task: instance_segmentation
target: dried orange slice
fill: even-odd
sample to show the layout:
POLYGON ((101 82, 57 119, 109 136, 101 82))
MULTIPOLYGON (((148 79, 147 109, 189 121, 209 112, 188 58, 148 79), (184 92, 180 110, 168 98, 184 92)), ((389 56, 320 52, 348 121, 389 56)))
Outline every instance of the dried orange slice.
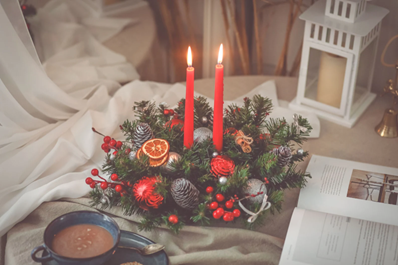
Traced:
POLYGON ((167 155, 160 159, 154 159, 150 158, 149 161, 149 163, 150 167, 156 167, 160 166, 164 164, 168 161, 168 156, 169 158, 168 153, 167 155))
POLYGON ((169 152, 170 147, 169 143, 165 140, 164 139, 154 138, 156 139, 151 139, 147 141, 143 144, 141 148, 143 153, 152 159, 159 160, 165 157, 169 152))
MULTIPOLYGON (((156 167, 160 166, 164 164, 168 161, 168 154, 163 157, 164 158, 156 159, 149 158, 149 163, 150 167, 156 167)), ((139 160, 144 154, 142 150, 142 148, 141 148, 137 150, 136 156, 139 160)))
POLYGON ((137 158, 140 159, 142 155, 142 149, 141 148, 137 150, 136 155, 137 158))

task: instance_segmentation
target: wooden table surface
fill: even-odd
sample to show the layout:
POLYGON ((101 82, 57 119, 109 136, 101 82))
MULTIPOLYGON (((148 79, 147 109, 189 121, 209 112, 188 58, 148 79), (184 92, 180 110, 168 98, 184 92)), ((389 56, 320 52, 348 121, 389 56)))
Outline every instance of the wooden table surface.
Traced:
MULTIPOLYGON (((389 139, 381 137, 375 133, 374 128, 380 121, 383 115, 384 109, 390 107, 392 101, 386 97, 377 97, 376 99, 351 129, 320 119, 321 129, 320 137, 315 139, 310 139, 304 144, 303 148, 312 154, 379 165, 393 167, 398 167, 398 138, 389 139)), ((290 101, 296 96, 297 86, 297 78, 285 77, 261 76, 235 76, 231 77, 226 77, 224 81, 224 99, 231 100, 243 95, 259 85, 269 80, 275 80, 277 88, 278 99, 290 101)), ((282 213, 272 216, 268 216, 267 223, 260 231, 280 238, 285 238, 293 210, 297 205, 299 189, 285 191, 285 200, 282 213)), ((213 98, 214 79, 209 79, 195 80, 195 91, 209 97, 213 98)), ((300 164, 301 169, 306 169, 310 158, 300 164)))

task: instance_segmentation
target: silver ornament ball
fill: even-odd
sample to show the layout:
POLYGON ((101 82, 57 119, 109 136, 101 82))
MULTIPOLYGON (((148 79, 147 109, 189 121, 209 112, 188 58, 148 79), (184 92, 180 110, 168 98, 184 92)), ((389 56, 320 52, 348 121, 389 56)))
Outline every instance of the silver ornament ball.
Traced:
POLYGON ((112 161, 114 160, 116 156, 112 153, 113 154, 111 154, 109 159, 112 161))
POLYGON ((107 202, 108 201, 104 198, 101 198, 100 202, 103 204, 106 204, 107 202))
POLYGON ((132 161, 136 159, 136 151, 131 151, 129 154, 129 159, 132 161))
POLYGON ((297 154, 301 156, 304 154, 304 150, 300 148, 300 149, 297 150, 297 154))
POLYGON ((222 185, 226 185, 226 184, 228 180, 226 177, 220 177, 219 179, 219 183, 222 185))
POLYGON ((245 196, 252 195, 252 194, 257 195, 258 192, 263 192, 263 194, 253 197, 251 197, 245 200, 245 201, 249 201, 251 203, 257 203, 261 204, 265 195, 266 195, 267 191, 267 189, 265 185, 261 180, 257 179, 249 179, 247 182, 247 187, 244 188, 243 192, 245 196))
POLYGON ((202 124, 207 125, 208 122, 208 118, 205 116, 204 115, 201 119, 202 124))
POLYGON ((181 159, 181 155, 175 152, 169 152, 169 156, 168 160, 166 164, 162 165, 162 169, 163 169, 168 172, 172 171, 173 169, 172 164, 177 162, 177 161, 181 159))
POLYGON ((212 157, 214 158, 218 156, 220 154, 217 152, 213 152, 212 157))
POLYGON ((209 138, 211 138, 213 137, 213 133, 212 132, 209 128, 205 127, 201 127, 194 130, 194 137, 193 137, 195 142, 200 143, 204 141, 209 138))

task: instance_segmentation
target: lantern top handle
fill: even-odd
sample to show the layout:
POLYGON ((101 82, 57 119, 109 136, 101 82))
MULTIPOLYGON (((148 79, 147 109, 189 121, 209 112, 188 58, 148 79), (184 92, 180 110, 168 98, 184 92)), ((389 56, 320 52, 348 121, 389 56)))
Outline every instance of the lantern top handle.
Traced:
MULTIPOLYGON (((388 9, 370 4, 366 4, 366 10, 364 10, 363 14, 357 17, 354 23, 327 15, 325 11, 328 4, 332 5, 334 2, 334 9, 341 9, 345 8, 345 14, 342 9, 341 14, 342 18, 347 12, 348 4, 355 2, 355 1, 329 0, 325 1, 318 1, 313 5, 307 9, 304 13, 300 15, 300 19, 317 24, 322 25, 326 27, 345 32, 359 36, 365 36, 389 13, 388 9)), ((338 16, 339 12, 338 10, 337 14, 338 16)))

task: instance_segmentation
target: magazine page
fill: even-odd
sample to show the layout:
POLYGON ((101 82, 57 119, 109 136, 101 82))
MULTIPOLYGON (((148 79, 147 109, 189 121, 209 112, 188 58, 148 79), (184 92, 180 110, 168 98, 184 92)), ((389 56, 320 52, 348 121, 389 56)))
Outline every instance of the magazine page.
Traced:
POLYGON ((280 261, 279 265, 347 265, 387 265, 398 264, 398 258, 397 254, 398 248, 398 227, 359 219, 318 212, 296 208, 293 213, 280 261))
POLYGON ((398 169, 337 159, 313 155, 307 169, 312 177, 308 182, 305 188, 301 189, 298 204, 298 208, 329 213, 398 226, 398 169))

